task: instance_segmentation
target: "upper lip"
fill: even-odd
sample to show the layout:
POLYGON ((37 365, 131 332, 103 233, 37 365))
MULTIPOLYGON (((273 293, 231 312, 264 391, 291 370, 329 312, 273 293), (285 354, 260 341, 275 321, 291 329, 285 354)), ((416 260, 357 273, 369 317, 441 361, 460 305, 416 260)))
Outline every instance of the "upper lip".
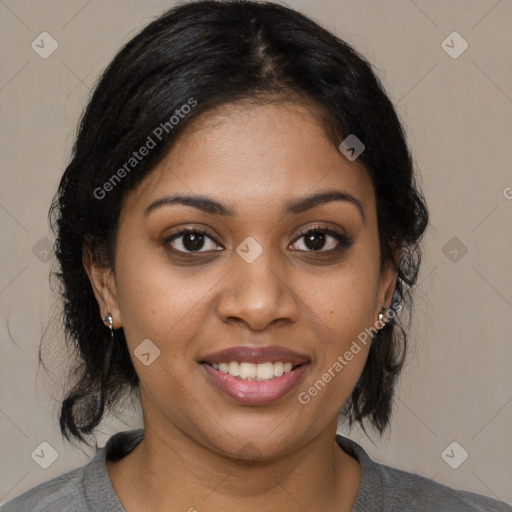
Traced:
POLYGON ((206 355, 200 359, 200 362, 213 363, 217 363, 234 361, 247 362, 255 364, 270 362, 291 362, 294 366, 309 363, 310 358, 306 355, 284 347, 274 345, 262 346, 249 346, 245 345, 232 347, 206 355))

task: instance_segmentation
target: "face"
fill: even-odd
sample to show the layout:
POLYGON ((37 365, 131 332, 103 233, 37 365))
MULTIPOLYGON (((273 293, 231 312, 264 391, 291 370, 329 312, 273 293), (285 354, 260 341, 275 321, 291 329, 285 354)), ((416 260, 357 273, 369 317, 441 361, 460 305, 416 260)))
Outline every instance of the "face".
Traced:
MULTIPOLYGON (((370 177, 358 161, 349 162, 331 143, 310 111, 296 104, 228 106, 195 120, 177 141, 163 162, 134 190, 125 197, 120 218, 113 275, 89 269, 103 314, 113 312, 115 328, 122 325, 140 382, 145 428, 171 437, 180 433, 217 452, 233 456, 250 440, 262 457, 275 456, 300 447, 336 423, 339 409, 349 397, 365 365, 369 344, 358 342, 359 352, 352 345, 364 329, 374 326, 383 303, 389 306, 396 274, 389 265, 381 273, 375 198, 370 177), (272 346, 295 351, 296 355, 270 351, 258 360, 292 362, 294 369, 270 380, 248 382, 227 374, 220 362, 253 360, 254 352, 212 356, 216 352, 239 346, 257 349, 272 346), (146 353, 140 360, 134 353, 146 353)), ((244 371, 281 373, 280 363, 262 368, 244 365, 244 371)))

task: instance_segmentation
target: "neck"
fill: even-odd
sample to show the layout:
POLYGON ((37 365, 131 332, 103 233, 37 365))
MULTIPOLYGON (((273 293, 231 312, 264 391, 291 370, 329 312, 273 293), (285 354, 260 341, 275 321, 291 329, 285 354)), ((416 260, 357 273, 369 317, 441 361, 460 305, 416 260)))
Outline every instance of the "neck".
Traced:
POLYGON ((235 458, 226 456, 203 444, 181 431, 175 430, 170 434, 162 429, 146 428, 144 440, 128 455, 116 462, 107 461, 107 467, 113 486, 127 512, 149 510, 154 511, 185 510, 205 512, 212 511, 264 510, 270 512, 331 510, 350 511, 356 499, 361 476, 361 469, 358 462, 342 450, 335 441, 336 427, 335 423, 305 444, 295 447, 291 446, 285 454, 271 458, 258 458, 258 449, 249 442, 235 458))

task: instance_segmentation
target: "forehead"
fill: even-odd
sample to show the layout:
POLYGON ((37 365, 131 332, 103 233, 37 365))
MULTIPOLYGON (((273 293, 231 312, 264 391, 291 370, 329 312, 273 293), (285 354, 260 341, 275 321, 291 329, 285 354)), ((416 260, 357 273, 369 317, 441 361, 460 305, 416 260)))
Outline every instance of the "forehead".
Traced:
POLYGON ((126 207, 137 210, 165 194, 200 194, 214 197, 233 207, 234 211, 242 211, 250 206, 253 210, 286 201, 322 189, 340 189, 358 198, 366 209, 373 209, 374 193, 370 177, 361 162, 347 160, 328 137, 317 115, 313 113, 310 106, 290 103, 250 104, 242 103, 227 105, 201 115, 191 122, 176 141, 167 155, 133 192, 129 193, 125 199, 126 207))

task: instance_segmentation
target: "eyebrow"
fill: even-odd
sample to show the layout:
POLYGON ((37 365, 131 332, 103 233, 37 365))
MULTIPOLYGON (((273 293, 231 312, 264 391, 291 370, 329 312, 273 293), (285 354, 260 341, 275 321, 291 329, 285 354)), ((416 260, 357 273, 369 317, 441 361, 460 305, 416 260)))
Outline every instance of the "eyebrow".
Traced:
MULTIPOLYGON (((143 217, 145 217, 155 210, 163 206, 178 205, 190 206, 210 214, 225 216, 235 216, 235 210, 210 197, 201 195, 173 195, 160 198, 150 204, 144 211, 143 217)), ((336 190, 330 190, 294 199, 286 202, 283 208, 283 214, 298 214, 313 208, 321 204, 336 201, 342 201, 351 203, 357 208, 364 222, 366 222, 366 216, 361 201, 349 193, 336 190)))
POLYGON ((342 201, 351 203, 357 208, 364 222, 366 222, 366 216, 361 201, 351 194, 350 193, 336 190, 330 190, 288 201, 283 209, 284 213, 296 214, 301 213, 318 205, 335 201, 342 201))

